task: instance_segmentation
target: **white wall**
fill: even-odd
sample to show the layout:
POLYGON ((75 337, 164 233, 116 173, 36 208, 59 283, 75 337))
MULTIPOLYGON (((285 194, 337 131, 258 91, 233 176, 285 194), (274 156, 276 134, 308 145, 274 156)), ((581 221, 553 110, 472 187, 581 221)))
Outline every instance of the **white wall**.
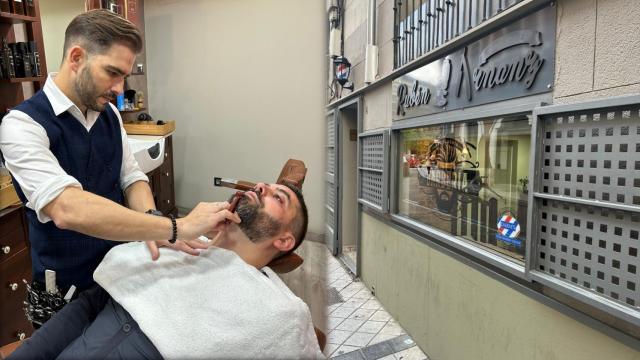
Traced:
POLYGON ((178 126, 174 135, 176 203, 180 207, 192 208, 197 202, 226 199, 232 191, 213 187, 213 176, 259 181, 275 181, 284 162, 289 158, 301 159, 307 164, 308 170, 304 191, 310 214, 309 232, 322 233, 324 220, 324 107, 325 13, 322 2, 291 0, 189 0, 146 0, 145 4, 146 38, 150 113, 157 119, 175 119, 178 126))
POLYGON ((84 11, 85 0, 46 0, 40 2, 41 19, 47 69, 48 72, 57 72, 60 66, 63 55, 64 36, 66 28, 73 18, 84 11))

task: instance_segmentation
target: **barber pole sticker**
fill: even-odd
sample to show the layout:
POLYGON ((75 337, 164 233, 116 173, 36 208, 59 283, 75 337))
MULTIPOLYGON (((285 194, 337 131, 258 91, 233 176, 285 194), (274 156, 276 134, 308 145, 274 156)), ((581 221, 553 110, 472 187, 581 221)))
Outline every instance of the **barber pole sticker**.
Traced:
POLYGON ((521 240, 517 239, 517 237, 520 233, 521 229, 520 225, 516 218, 509 212, 505 212, 501 217, 497 224, 498 235, 497 233, 496 236, 497 239, 517 246, 521 246, 521 240))

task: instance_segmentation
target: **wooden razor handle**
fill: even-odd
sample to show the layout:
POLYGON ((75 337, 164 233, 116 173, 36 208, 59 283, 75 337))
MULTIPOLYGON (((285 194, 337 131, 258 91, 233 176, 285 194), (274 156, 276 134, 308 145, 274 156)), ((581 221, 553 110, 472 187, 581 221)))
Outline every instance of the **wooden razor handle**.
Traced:
POLYGON ((251 182, 239 180, 214 177, 214 186, 225 187, 245 191, 251 190, 255 188, 256 184, 251 182))

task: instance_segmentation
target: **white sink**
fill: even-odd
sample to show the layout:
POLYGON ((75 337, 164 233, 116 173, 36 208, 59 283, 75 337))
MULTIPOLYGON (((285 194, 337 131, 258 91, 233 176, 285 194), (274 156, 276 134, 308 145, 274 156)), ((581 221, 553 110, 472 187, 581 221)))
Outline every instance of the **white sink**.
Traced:
POLYGON ((130 148, 143 173, 148 173, 161 165, 164 162, 165 138, 158 138, 142 139, 129 137, 128 140, 130 148))

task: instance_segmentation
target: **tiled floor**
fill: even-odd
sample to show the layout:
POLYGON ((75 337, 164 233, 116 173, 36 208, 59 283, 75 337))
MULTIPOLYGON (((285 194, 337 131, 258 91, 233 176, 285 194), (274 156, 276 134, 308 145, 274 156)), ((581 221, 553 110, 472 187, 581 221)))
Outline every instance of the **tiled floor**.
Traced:
POLYGON ((326 324, 328 336, 324 354, 331 358, 350 359, 374 359, 379 358, 387 360, 394 359, 429 359, 415 344, 396 321, 390 316, 363 283, 354 278, 343 265, 326 250, 327 279, 326 277, 328 299, 326 324), (390 352, 398 349, 404 349, 394 353, 390 352), (386 355, 378 358, 376 354, 386 355))

